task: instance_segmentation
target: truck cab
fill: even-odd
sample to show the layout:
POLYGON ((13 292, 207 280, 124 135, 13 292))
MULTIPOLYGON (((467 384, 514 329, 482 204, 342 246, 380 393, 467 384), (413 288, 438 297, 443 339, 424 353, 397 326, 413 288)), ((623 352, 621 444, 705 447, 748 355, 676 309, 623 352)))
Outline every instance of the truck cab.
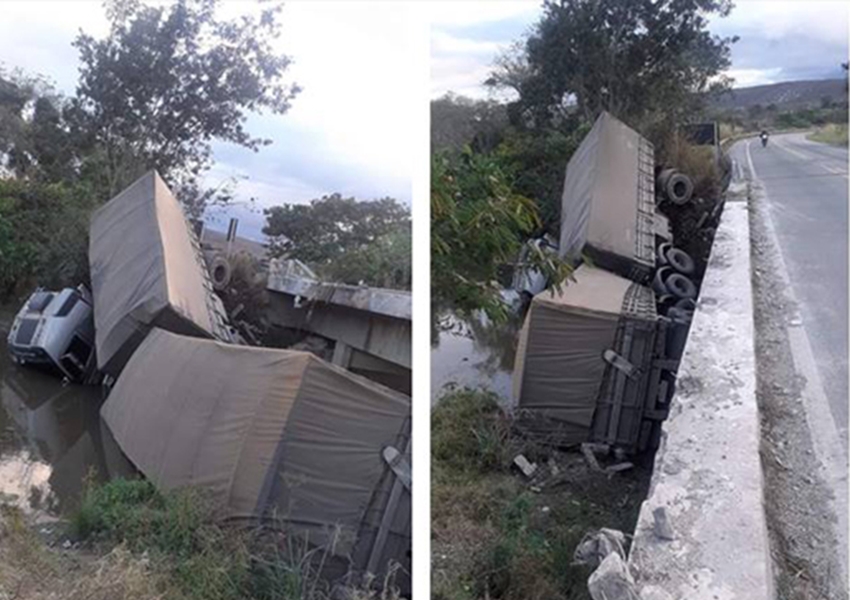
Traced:
POLYGON ((94 325, 91 293, 82 285, 75 288, 65 288, 60 291, 50 291, 38 288, 32 293, 16 316, 8 336, 8 347, 12 358, 16 363, 46 370, 71 381, 80 382, 93 372, 94 325))

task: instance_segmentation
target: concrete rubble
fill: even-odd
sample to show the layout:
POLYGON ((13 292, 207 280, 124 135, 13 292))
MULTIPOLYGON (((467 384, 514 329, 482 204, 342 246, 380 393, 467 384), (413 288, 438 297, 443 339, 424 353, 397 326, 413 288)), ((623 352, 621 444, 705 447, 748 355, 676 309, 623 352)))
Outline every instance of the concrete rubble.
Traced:
POLYGON ((573 564, 587 565, 596 568, 610 553, 617 553, 622 559, 626 558, 625 548, 626 538, 624 533, 618 530, 604 528, 586 533, 577 547, 574 554, 573 564))
POLYGON ((641 600, 634 580, 627 565, 618 553, 612 552, 603 560, 598 569, 593 572, 588 580, 588 589, 593 600, 641 600))

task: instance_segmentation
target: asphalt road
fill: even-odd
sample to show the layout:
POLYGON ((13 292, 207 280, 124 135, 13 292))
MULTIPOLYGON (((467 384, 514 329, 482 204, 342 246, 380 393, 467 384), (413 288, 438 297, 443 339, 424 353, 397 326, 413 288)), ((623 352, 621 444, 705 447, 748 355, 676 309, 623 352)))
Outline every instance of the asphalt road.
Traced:
POLYGON ((848 421, 848 149, 829 146, 807 140, 804 134, 784 134, 770 137, 767 147, 763 148, 758 139, 745 140, 734 145, 732 149, 734 176, 740 179, 748 176, 751 166, 755 176, 763 185, 772 221, 794 294, 799 304, 800 318, 807 334, 816 366, 839 434, 845 440, 848 421))

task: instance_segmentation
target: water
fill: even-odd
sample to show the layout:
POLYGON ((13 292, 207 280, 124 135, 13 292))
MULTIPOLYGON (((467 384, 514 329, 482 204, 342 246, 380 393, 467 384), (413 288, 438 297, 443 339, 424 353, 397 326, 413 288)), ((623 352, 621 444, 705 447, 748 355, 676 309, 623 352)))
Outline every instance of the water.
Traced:
POLYGON ((446 315, 438 323, 432 324, 431 374, 432 394, 432 404, 438 401, 445 391, 454 387, 484 388, 494 392, 500 397, 506 407, 510 405, 512 385, 512 377, 517 341, 523 318, 523 311, 519 311, 507 323, 496 325, 490 322, 481 314, 465 320, 453 314, 446 315))
POLYGON ((5 341, 17 307, 0 307, 0 500, 17 506, 25 511, 57 515, 75 506, 88 475, 102 481, 110 477, 133 475, 133 468, 123 455, 99 415, 99 410, 103 401, 101 387, 64 384, 57 377, 16 365, 9 357, 5 341))

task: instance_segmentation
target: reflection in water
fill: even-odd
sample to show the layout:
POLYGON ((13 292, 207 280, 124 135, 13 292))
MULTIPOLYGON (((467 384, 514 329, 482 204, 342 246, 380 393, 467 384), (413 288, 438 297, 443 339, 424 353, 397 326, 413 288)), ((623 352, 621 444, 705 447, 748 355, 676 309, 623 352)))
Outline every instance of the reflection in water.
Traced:
POLYGON ((123 455, 98 414, 103 401, 101 387, 64 384, 56 377, 16 365, 9 358, 6 346, 6 337, 14 314, 0 308, 0 432, 0 500, 25 510, 54 514, 73 507, 79 497, 85 479, 90 472, 99 480, 120 475, 129 477, 134 471, 123 455))
POLYGON ((495 324, 488 320, 485 315, 478 313, 465 320, 454 314, 445 315, 432 325, 431 377, 432 389, 432 403, 436 402, 449 386, 480 388, 492 390, 509 406, 511 395, 511 382, 518 335, 524 318, 525 310, 516 310, 507 323, 495 324))

